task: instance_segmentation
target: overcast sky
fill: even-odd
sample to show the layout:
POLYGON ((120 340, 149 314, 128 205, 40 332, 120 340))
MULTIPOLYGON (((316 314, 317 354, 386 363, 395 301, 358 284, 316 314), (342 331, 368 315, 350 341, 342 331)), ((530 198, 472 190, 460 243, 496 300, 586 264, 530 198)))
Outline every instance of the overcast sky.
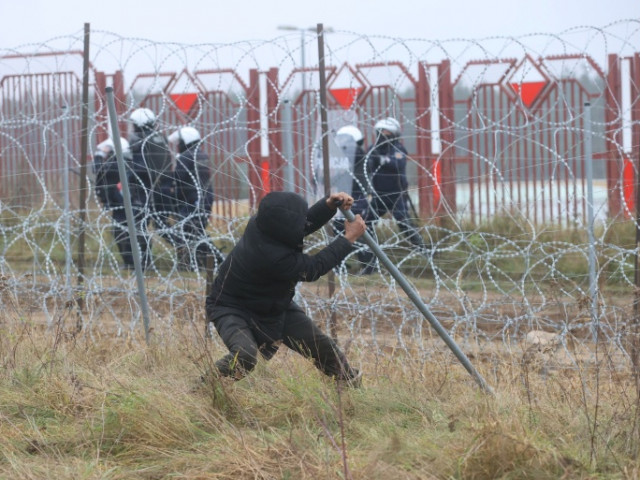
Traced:
POLYGON ((322 22, 326 28, 366 35, 385 35, 394 37, 442 40, 454 38, 475 39, 496 36, 518 36, 535 33, 557 33, 576 26, 602 26, 620 19, 640 19, 640 0, 442 0, 438 1, 414 0, 210 0, 155 1, 143 0, 126 1, 63 0, 2 0, 0 20, 0 48, 6 49, 29 43, 39 43, 54 37, 74 34, 81 31, 85 22, 90 23, 92 31, 105 30, 122 36, 183 43, 225 43, 243 40, 267 40, 286 33, 276 28, 283 25, 307 28, 322 22))

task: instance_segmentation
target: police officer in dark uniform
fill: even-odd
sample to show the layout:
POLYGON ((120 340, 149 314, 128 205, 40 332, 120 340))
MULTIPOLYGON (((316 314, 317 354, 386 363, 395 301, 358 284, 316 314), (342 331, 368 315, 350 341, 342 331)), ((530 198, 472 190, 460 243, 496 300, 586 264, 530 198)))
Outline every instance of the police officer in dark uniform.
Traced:
POLYGON ((185 126, 172 133, 168 139, 170 143, 177 144, 178 153, 174 175, 175 180, 176 226, 181 233, 181 242, 183 246, 179 249, 181 260, 192 269, 202 268, 206 266, 207 255, 213 254, 217 267, 224 259, 221 253, 212 243, 206 230, 211 214, 214 197, 212 183, 212 172, 209 156, 203 151, 200 132, 195 127, 185 126))
MULTIPOLYGON (((105 210, 111 212, 113 222, 111 227, 111 231, 126 268, 133 269, 134 265, 122 194, 120 188, 120 178, 113 140, 109 138, 98 145, 94 155, 93 164, 95 176, 95 184, 97 197, 105 210)), ((124 161, 131 161, 131 155, 128 140, 121 138, 124 161)))
POLYGON ((129 183, 132 195, 132 203, 138 229, 141 234, 139 240, 143 265, 147 268, 151 262, 151 243, 148 230, 149 226, 152 222, 158 234, 174 246, 179 246, 179 241, 174 234, 170 221, 174 211, 174 187, 173 167, 166 137, 156 130, 156 116, 149 108, 138 108, 131 113, 130 118, 133 125, 133 131, 129 140, 132 156, 129 183))
POLYGON ((398 121, 390 116, 377 122, 374 127, 376 139, 374 144, 368 151, 366 156, 368 171, 372 188, 371 213, 375 218, 379 218, 390 212, 397 223, 400 230, 411 243, 426 253, 429 249, 425 244, 419 232, 409 216, 407 206, 408 196, 407 192, 408 184, 406 174, 407 152, 400 140, 401 127, 398 121))

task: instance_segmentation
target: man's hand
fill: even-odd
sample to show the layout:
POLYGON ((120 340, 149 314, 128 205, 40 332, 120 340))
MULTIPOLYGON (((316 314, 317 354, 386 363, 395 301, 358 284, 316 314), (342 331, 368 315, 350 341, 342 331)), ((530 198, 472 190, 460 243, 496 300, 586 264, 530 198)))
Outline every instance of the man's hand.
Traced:
POLYGON ((345 221, 345 229, 344 236, 349 242, 353 244, 359 237, 363 235, 366 230, 366 225, 360 214, 356 214, 352 222, 345 221))
POLYGON ((350 209, 354 202, 353 197, 343 192, 331 194, 328 198, 326 202, 329 207, 335 210, 340 206, 341 208, 346 210, 350 209))

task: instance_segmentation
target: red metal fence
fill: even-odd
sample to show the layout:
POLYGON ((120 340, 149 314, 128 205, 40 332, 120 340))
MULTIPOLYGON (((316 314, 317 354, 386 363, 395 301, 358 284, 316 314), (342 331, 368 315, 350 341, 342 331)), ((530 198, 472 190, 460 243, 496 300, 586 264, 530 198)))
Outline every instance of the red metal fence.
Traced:
MULTIPOLYGON (((399 62, 348 64, 327 68, 328 109, 356 120, 369 143, 373 140, 372 126, 378 118, 391 115, 403 123, 403 138, 410 154, 410 183, 416 188, 420 214, 426 221, 455 213, 461 204, 473 220, 481 221, 500 211, 522 212, 534 222, 570 222, 583 215, 585 198, 584 108, 589 101, 593 109, 594 153, 595 173, 606 179, 609 217, 634 214, 636 166, 640 148, 640 53, 627 58, 610 55, 606 72, 587 56, 560 56, 468 62, 454 80, 448 59, 437 64, 420 62, 415 73, 399 62), (629 82, 631 143, 624 145, 623 82, 629 82), (622 78, 620 64, 627 61, 629 76, 622 78), (393 76, 393 84, 383 78, 393 76)), ((126 112, 140 105, 152 108, 167 131, 188 122, 202 131, 215 169, 214 186, 219 202, 214 213, 227 217, 238 214, 236 199, 248 199, 252 206, 269 190, 282 189, 287 165, 293 165, 295 190, 306 193, 312 186, 310 164, 318 129, 317 69, 295 69, 281 81, 277 67, 264 71, 250 70, 245 81, 239 72, 227 69, 139 74, 127 85, 123 73, 91 72, 95 101, 91 113, 93 146, 108 135, 104 90, 107 84, 113 85, 122 133, 126 132, 126 112), (284 135, 292 135, 293 158, 286 158, 284 135), (291 120, 285 123, 284 108, 291 108, 291 120)), ((80 163, 80 78, 74 72, 41 72, 0 77, 0 111, 2 115, 0 199, 29 206, 62 189, 60 177, 66 147, 73 156, 72 168, 80 163), (68 115, 61 113, 66 104, 68 115)))
MULTIPOLYGON (((77 154, 80 150, 80 119, 82 78, 72 71, 56 71, 5 75, 0 78, 0 115, 2 128, 0 132, 0 198, 4 203, 19 207, 31 207, 45 201, 48 191, 63 192, 63 175, 65 158, 69 159, 71 171, 77 173, 77 154)), ((78 176, 71 174, 70 189, 77 190, 78 176)), ((22 58, 16 55, 2 58, 8 62, 22 58)), ((78 54, 81 60, 82 52, 65 52, 65 56, 78 54)))
MULTIPOLYGON (((564 57, 509 59, 493 62, 469 62, 454 84, 455 104, 460 107, 454 113, 459 136, 457 160, 458 167, 464 169, 469 182, 470 211, 477 212, 479 219, 487 218, 490 212, 504 210, 523 212, 535 222, 549 222, 556 218, 571 219, 585 210, 585 186, 584 113, 585 105, 603 96, 604 74, 589 57, 564 57), (575 68, 553 74, 550 64, 560 61, 566 66, 569 61, 579 61, 590 82, 582 81, 575 74, 575 68), (479 69, 492 76, 470 88, 464 88, 463 81, 468 69, 479 69)), ((595 159, 602 159, 604 143, 596 141, 600 136, 596 135, 595 159)), ((602 109, 594 110, 595 118, 591 125, 603 126, 602 109)))

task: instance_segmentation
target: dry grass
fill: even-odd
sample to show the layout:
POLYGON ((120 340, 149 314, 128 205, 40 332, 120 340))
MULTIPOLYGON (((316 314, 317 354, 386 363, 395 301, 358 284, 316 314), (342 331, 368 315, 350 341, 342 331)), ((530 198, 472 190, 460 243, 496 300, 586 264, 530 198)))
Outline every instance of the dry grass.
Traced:
POLYGON ((200 327, 187 324, 173 328, 149 347, 139 337, 119 338, 110 334, 88 338, 65 331, 65 327, 50 330, 6 317, 0 327, 0 478, 23 479, 57 478, 112 479, 368 479, 628 479, 637 478, 640 437, 638 430, 639 399, 633 375, 605 367, 581 366, 542 372, 511 354, 496 352, 489 361, 474 357, 476 365, 495 389, 495 397, 484 394, 447 351, 420 361, 400 350, 379 354, 351 349, 349 356, 366 371, 363 389, 341 391, 308 362, 283 350, 268 364, 261 363, 251 376, 235 384, 209 376, 201 383, 200 376, 223 351, 217 343, 203 340, 200 327))

